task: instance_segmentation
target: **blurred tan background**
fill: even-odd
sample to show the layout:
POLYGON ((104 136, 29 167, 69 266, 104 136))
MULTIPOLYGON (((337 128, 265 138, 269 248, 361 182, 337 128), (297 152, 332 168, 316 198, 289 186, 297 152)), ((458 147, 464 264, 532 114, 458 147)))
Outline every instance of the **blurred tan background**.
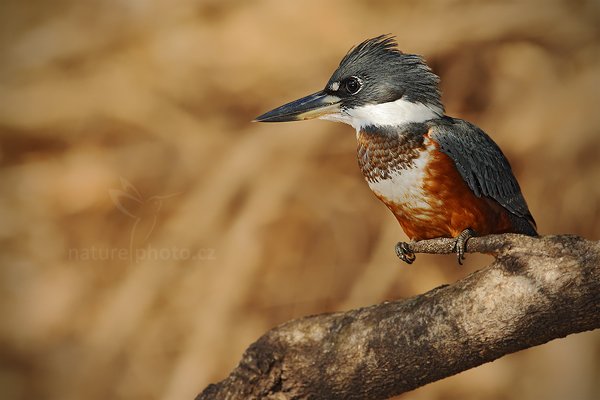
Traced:
MULTIPOLYGON (((441 78, 447 114, 471 120, 491 134, 509 157, 542 234, 573 233, 593 239, 600 239, 600 7, 599 1, 380 1, 165 1, 28 1, 4 0, 0 5, 0 314, 0 392, 5 399, 191 399, 208 384, 224 378, 239 360, 244 349, 270 327, 302 315, 338 310, 416 295, 444 283, 453 282, 491 261, 485 256, 469 255, 467 265, 458 269, 454 257, 420 256, 413 266, 402 265, 393 254, 395 241, 406 239, 389 211, 371 194, 356 165, 353 128, 322 121, 282 124, 253 124, 248 121, 271 108, 322 88, 346 51, 361 40, 384 33, 396 34, 402 50, 423 54, 441 78)), ((522 352, 398 397, 404 399, 600 399, 600 333, 590 331, 522 352)))

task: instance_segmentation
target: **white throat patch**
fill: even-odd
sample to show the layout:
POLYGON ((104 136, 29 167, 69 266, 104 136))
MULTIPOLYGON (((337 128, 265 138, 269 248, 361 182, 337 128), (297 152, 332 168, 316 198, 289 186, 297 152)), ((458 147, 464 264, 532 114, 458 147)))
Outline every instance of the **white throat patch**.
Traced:
POLYGON ((331 114, 318 117, 321 119, 346 123, 354 127, 357 132, 362 128, 366 126, 396 126, 413 122, 423 122, 432 119, 441 117, 444 112, 440 108, 419 103, 414 103, 403 99, 399 99, 395 101, 373 105, 366 105, 344 111, 338 114, 331 114))

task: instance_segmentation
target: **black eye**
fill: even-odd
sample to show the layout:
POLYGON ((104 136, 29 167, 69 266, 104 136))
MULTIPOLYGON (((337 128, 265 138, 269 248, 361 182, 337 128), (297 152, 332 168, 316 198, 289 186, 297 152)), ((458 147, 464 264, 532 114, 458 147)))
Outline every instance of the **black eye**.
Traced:
POLYGON ((348 93, 352 94, 352 95, 357 93, 361 88, 361 84, 360 80, 356 77, 351 77, 345 80, 345 89, 346 89, 348 93))

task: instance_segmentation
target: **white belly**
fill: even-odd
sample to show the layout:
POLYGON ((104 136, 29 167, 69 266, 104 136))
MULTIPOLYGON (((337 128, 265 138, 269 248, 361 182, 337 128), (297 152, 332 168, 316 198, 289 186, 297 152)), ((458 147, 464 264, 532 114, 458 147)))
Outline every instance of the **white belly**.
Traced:
POLYGON ((418 158, 414 159, 414 164, 408 168, 391 171, 388 178, 382 178, 373 182, 368 182, 369 186, 374 193, 388 202, 409 210, 419 210, 424 211, 432 208, 431 200, 424 189, 424 182, 426 167, 430 159, 428 151, 423 151, 418 158))

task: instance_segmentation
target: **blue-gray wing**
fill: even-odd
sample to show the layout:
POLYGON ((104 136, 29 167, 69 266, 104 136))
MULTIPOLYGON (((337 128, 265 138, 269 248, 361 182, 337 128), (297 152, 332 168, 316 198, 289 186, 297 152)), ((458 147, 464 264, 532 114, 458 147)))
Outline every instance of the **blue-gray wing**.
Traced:
POLYGON ((529 221, 532 230, 531 234, 535 235, 535 222, 529 210, 518 183, 513 174, 510 164, 498 146, 486 133, 476 126, 466 121, 447 117, 437 120, 433 120, 429 122, 430 129, 429 136, 440 145, 440 150, 451 158, 454 162, 458 171, 469 187, 478 197, 485 196, 493 199, 506 209, 516 216, 529 221))

